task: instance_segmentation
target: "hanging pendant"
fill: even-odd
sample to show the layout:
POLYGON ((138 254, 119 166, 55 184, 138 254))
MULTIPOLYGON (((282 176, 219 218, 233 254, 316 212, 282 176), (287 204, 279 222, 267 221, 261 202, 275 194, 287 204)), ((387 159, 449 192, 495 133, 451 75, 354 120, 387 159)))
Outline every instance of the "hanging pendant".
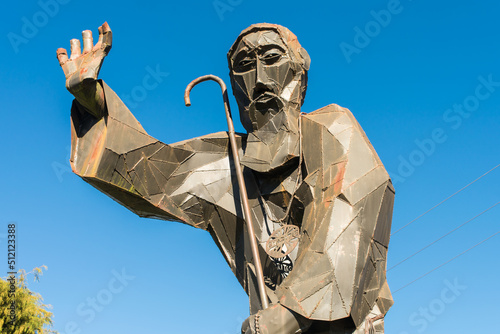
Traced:
POLYGON ((266 253, 271 257, 276 259, 278 258, 282 258, 291 253, 298 244, 300 235, 300 231, 298 227, 294 225, 284 225, 280 227, 280 228, 273 232, 266 243, 266 253))

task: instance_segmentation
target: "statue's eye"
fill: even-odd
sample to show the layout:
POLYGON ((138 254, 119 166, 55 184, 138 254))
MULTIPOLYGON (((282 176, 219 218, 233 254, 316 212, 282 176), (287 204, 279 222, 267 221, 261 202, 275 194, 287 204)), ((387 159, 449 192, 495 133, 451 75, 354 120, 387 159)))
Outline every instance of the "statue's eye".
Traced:
POLYGON ((261 58, 266 65, 270 65, 275 63, 279 61, 281 59, 282 55, 282 53, 275 51, 270 51, 266 53, 265 53, 262 58, 261 58))
POLYGON ((254 60, 250 58, 245 58, 241 60, 237 63, 238 70, 246 70, 250 69, 250 68, 254 62, 254 60))

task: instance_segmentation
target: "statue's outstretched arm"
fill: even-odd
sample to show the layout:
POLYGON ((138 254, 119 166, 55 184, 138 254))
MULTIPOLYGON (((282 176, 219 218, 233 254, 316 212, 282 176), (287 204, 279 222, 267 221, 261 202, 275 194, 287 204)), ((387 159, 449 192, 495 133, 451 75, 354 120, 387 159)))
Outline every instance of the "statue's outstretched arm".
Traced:
POLYGON ((76 39, 71 40, 71 58, 64 49, 58 49, 57 56, 66 77, 66 87, 75 97, 71 112, 72 137, 71 164, 73 171, 87 182, 140 216, 179 221, 200 228, 205 228, 211 212, 209 202, 214 203, 214 195, 206 191, 203 184, 218 180, 225 180, 229 174, 229 163, 227 159, 227 136, 205 139, 194 139, 183 144, 167 145, 148 135, 147 133, 121 100, 103 81, 97 79, 103 60, 111 48, 112 34, 108 24, 104 23, 99 29, 99 41, 93 46, 92 34, 89 30, 83 31, 83 51, 80 47, 80 41, 76 39), (226 161, 227 167, 219 166, 221 160, 226 161), (204 169, 204 165, 216 164, 204 169))

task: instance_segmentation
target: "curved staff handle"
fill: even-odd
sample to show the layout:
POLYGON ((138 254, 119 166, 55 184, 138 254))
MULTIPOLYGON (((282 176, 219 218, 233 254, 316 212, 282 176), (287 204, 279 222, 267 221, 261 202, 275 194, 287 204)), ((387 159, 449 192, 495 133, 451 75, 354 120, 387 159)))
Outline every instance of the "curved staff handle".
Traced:
POLYGON ((229 136, 237 177, 245 218, 247 222, 247 228, 250 240, 250 244, 254 260, 254 264, 256 271, 256 275, 260 297, 263 309, 268 308, 268 300, 265 288, 262 267, 259 254, 250 210, 248 201, 248 197, 241 166, 239 156, 237 150, 235 134, 229 103, 226 86, 222 79, 214 75, 205 75, 193 80, 186 88, 184 98, 186 107, 191 105, 189 96, 192 88, 199 83, 210 80, 216 81, 221 87, 223 95, 224 104, 229 132, 229 136))

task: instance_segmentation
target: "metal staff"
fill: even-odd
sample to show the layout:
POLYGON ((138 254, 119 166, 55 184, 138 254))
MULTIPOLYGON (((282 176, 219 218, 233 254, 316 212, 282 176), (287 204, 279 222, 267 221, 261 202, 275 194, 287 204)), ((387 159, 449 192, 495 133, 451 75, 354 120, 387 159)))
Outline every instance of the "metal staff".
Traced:
POLYGON ((264 281, 262 267, 258 250, 257 243, 253 226, 252 217, 249 206, 247 192, 244 180, 239 157, 237 150, 235 134, 229 103, 226 86, 222 79, 214 75, 206 75, 198 78, 189 83, 185 91, 184 98, 186 106, 191 106, 190 98, 189 95, 192 88, 199 83, 210 80, 216 81, 220 86, 222 90, 224 104, 229 132, 229 136, 233 158, 236 171, 245 218, 247 222, 247 228, 250 239, 250 244, 254 260, 254 264, 260 297, 263 309, 268 308, 268 301, 264 281))

